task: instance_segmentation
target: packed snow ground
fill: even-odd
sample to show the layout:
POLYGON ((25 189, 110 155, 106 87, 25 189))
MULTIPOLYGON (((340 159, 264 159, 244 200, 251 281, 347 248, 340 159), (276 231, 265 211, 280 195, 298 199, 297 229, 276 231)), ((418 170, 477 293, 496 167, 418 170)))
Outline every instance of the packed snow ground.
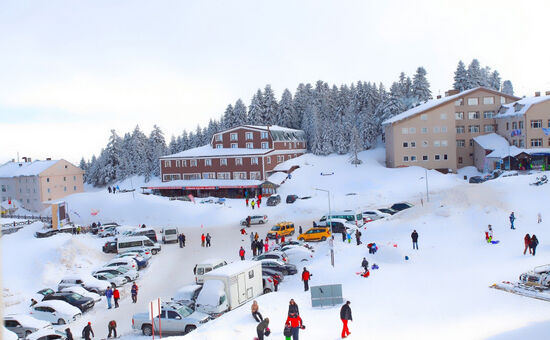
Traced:
MULTIPOLYGON (((248 214, 260 212, 269 216, 270 224, 250 227, 263 236, 276 221, 289 220, 306 228, 328 210, 327 193, 313 190, 317 188, 330 190, 332 210, 351 208, 384 207, 403 200, 414 203, 415 207, 387 219, 369 223, 363 231, 363 245, 346 244, 336 235, 336 267, 331 267, 326 244, 316 244, 315 259, 306 265, 313 275, 310 285, 343 283, 344 299, 350 300, 354 321, 350 324, 351 338, 410 339, 517 339, 519 334, 534 339, 546 339, 550 326, 550 305, 546 302, 523 297, 488 288, 494 282, 517 279, 518 274, 548 262, 550 232, 543 207, 550 192, 550 186, 530 187, 536 175, 501 178, 481 184, 468 184, 462 178, 462 173, 477 174, 471 168, 462 170, 460 176, 428 171, 430 202, 426 202, 425 170, 421 168, 386 169, 382 164, 384 149, 378 149, 360 154, 364 163, 356 168, 349 164, 347 156, 317 157, 309 154, 290 161, 301 166, 279 190, 283 202, 277 207, 262 206, 259 211, 244 207, 244 200, 230 200, 224 205, 169 201, 165 198, 136 193, 109 194, 103 189, 70 196, 67 200, 74 219, 81 223, 116 221, 121 224, 136 225, 143 223, 157 227, 174 224, 186 233, 188 247, 181 249, 176 245, 165 245, 159 255, 153 257, 150 267, 140 272, 140 292, 138 304, 130 304, 129 285, 123 289, 121 309, 107 311, 104 300, 70 326, 77 335, 87 321, 92 321, 97 338, 106 337, 108 320, 117 319, 119 332, 130 338, 144 338, 130 331, 132 314, 144 311, 148 301, 158 297, 167 299, 181 286, 193 282, 192 267, 203 259, 215 257, 237 260, 239 245, 245 245, 248 259, 251 255, 248 237, 240 237, 238 221, 248 214), (523 235, 535 233, 540 241, 536 256, 523 255, 523 235), (363 256, 380 266, 367 280, 357 275, 363 256), (483 238, 487 224, 492 224, 498 245, 488 245, 483 238), (313 197, 290 205, 283 203, 287 193, 313 197), (212 248, 200 248, 199 241, 201 232, 211 232, 212 248), (412 250, 410 236, 413 229, 418 230, 420 251, 412 250), (365 244, 376 241, 380 248, 376 255, 369 255, 365 244), (510 230, 508 216, 512 210, 516 215, 516 230, 510 230), (536 224, 538 211, 543 214, 543 223, 536 224)), ((55 287, 63 273, 83 271, 87 273, 113 256, 100 253, 103 240, 87 235, 59 235, 46 239, 35 239, 32 235, 38 224, 2 238, 3 277, 6 312, 25 311, 31 294, 42 288, 55 287)), ((271 337, 280 340, 290 298, 297 300, 306 329, 300 332, 300 339, 340 339, 339 306, 332 308, 311 308, 310 295, 304 292, 298 275, 286 277, 279 292, 257 297, 262 315, 270 318, 271 337)), ((251 316, 249 303, 192 332, 186 339, 254 339, 256 323, 251 316)), ((118 184, 122 189, 131 187, 129 182, 118 184)), ((138 187, 139 179, 134 178, 131 183, 138 187)))

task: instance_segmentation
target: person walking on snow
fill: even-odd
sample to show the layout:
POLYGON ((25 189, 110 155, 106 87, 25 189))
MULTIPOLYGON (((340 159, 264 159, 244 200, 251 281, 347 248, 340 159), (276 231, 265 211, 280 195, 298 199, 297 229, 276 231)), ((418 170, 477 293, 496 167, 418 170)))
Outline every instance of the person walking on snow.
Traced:
POLYGON ((107 301, 108 309, 110 309, 112 308, 111 299, 113 295, 113 292, 111 286, 110 286, 106 289, 105 294, 105 296, 107 301))
POLYGON ((117 193, 116 192, 116 187, 113 186, 112 190, 113 188, 113 194, 117 193))
POLYGON ((341 308, 340 313, 340 317, 342 321, 343 325, 343 327, 341 335, 342 338, 346 338, 347 336, 351 334, 348 328, 348 321, 352 321, 352 312, 350 306, 350 301, 347 301, 341 308))
POLYGON ((513 211, 509 217, 511 225, 511 229, 515 229, 514 224, 515 218, 514 213, 513 211))
POLYGON ((263 252, 263 250, 265 246, 263 240, 264 239, 261 239, 258 244, 258 248, 259 254, 262 254, 263 252))
POLYGON ((139 289, 136 283, 134 282, 131 288, 131 292, 132 300, 133 303, 137 303, 137 299, 138 289, 139 289))
POLYGON ((533 234, 531 238, 530 245, 531 250, 532 248, 532 255, 535 256, 536 252, 536 247, 538 246, 539 242, 536 236, 536 235, 533 234))
POLYGON ((258 233, 256 232, 254 236, 254 240, 258 241, 259 237, 258 233))
POLYGON ((266 318, 261 321, 257 326, 257 339, 260 340, 264 340, 264 335, 266 336, 270 334, 269 327, 268 329, 269 322, 269 318, 266 317, 266 318))
POLYGON ((358 228, 355 233, 356 241, 357 245, 360 245, 361 243, 360 238, 362 234, 361 233, 358 228))
POLYGON ((285 241, 285 235, 282 235, 281 238, 281 243, 284 243, 285 241))
POLYGON ((65 330, 66 336, 66 340, 74 340, 72 333, 70 329, 71 328, 66 328, 65 330))
POLYGON ((257 242, 253 240, 251 243, 251 249, 253 253, 253 257, 257 256, 257 242))
POLYGON ((417 249, 418 251, 418 234, 416 230, 413 230, 411 237, 413 245, 413 249, 417 249))
POLYGON ((246 203, 246 207, 250 206, 249 205, 249 201, 247 197, 245 201, 246 203))
POLYGON ((119 306, 118 302, 120 298, 120 294, 117 288, 115 286, 114 292, 113 290, 113 295, 115 306, 115 308, 118 308, 119 306))
POLYGON ((251 307, 251 311, 252 315, 257 322, 261 322, 263 319, 262 315, 260 314, 258 310, 259 308, 258 304, 256 300, 254 300, 251 307))
POLYGON ((239 252, 239 255, 242 261, 243 260, 244 262, 245 258, 245 251, 241 245, 239 252))
POLYGON ((255 202, 257 203, 257 208, 260 209, 261 199, 259 199, 255 202))
POLYGON ((108 192, 111 193, 112 193, 112 190, 110 186, 108 186, 108 192))
POLYGON ((84 328, 82 332, 82 337, 86 340, 91 340, 90 333, 92 337, 95 337, 95 335, 91 326, 91 322, 88 322, 88 323, 84 328))
POLYGON ((537 223, 541 223, 542 221, 542 217, 540 211, 537 216, 537 223))
POLYGON ((269 248, 268 242, 267 240, 264 244, 264 252, 267 253, 269 248))
POLYGON ((302 226, 299 226, 299 234, 302 234, 303 233, 302 226))
POLYGON ((298 315, 299 315, 299 308, 294 299, 291 299, 289 302, 288 314, 294 313, 298 315))
POLYGON ((346 233, 347 238, 348 242, 349 245, 351 242, 351 233, 346 233))
POLYGON ((252 231, 250 234, 250 242, 252 243, 254 240, 254 234, 252 231))
POLYGON ((365 270, 366 271, 368 271, 368 266, 369 264, 365 257, 364 257, 362 262, 361 265, 365 270))
POLYGON ((117 325, 115 320, 111 320, 108 324, 108 337, 106 338, 111 338, 111 334, 114 333, 114 338, 117 338, 117 333, 116 329, 117 325))
POLYGON ((527 251, 528 248, 529 250, 529 254, 532 254, 532 250, 530 246, 531 240, 531 238, 529 234, 526 234, 524 237, 524 244, 525 246, 523 254, 525 255, 527 251))
POLYGON ((254 200, 251 200, 251 204, 252 210, 254 210, 255 202, 254 200))
POLYGON ((291 328, 292 339, 294 340, 298 340, 299 333, 299 329, 304 329, 303 322, 301 318, 298 314, 294 313, 289 313, 288 317, 285 324, 286 325, 291 328))
POLYGON ((205 247, 205 242, 206 236, 205 238, 204 232, 201 236, 201 247, 205 247))
POLYGON ((277 245, 279 242, 279 236, 276 232, 275 236, 275 240, 277 245))
POLYGON ((184 234, 179 234, 178 237, 179 247, 182 248, 183 248, 183 239, 182 235, 184 234))
POLYGON ((206 247, 210 247, 211 245, 211 237, 208 232, 205 238, 206 240, 206 247))
POLYGON ((342 241, 345 242, 346 241, 346 237, 347 235, 345 231, 342 231, 341 235, 342 233, 342 241))
POLYGON ((183 233, 181 234, 182 238, 183 247, 185 247, 186 237, 183 233))
POLYGON ((308 291, 309 289, 309 283, 310 277, 313 275, 308 271, 307 270, 305 266, 303 269, 302 276, 302 280, 304 283, 304 291, 308 291))

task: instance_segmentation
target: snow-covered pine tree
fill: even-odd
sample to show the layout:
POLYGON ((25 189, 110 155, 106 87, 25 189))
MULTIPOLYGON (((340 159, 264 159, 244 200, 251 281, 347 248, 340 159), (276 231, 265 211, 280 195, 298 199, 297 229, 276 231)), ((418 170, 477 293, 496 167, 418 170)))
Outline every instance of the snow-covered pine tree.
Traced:
POLYGON ((79 164, 79 168, 83 170, 84 171, 83 178, 83 182, 86 183, 87 181, 87 173, 89 165, 85 160, 84 157, 82 157, 79 164))
POLYGON ((171 140, 168 146, 169 154, 174 154, 178 152, 178 141, 174 135, 172 135, 171 138, 171 140))
POLYGON ((482 73, 480 64, 478 60, 474 58, 468 67, 467 71, 468 75, 468 89, 475 88, 482 85, 482 73))
POLYGON ((262 106, 263 99, 263 95, 260 89, 258 89, 251 99, 251 103, 248 110, 248 124, 255 125, 261 125, 264 123, 262 119, 263 119, 262 106))
POLYGON ((453 88, 460 91, 461 92, 467 89, 469 85, 468 80, 468 73, 466 69, 465 64, 460 60, 457 66, 457 68, 454 74, 454 81, 453 88))
POLYGON ((131 133, 125 133, 122 139, 122 145, 121 149, 120 162, 119 166, 117 170, 117 180, 121 180, 129 177, 133 174, 132 163, 132 158, 133 156, 131 148, 131 133))
POLYGON ((285 127, 290 127, 292 124, 292 120, 295 114, 294 111, 293 101, 291 92, 287 89, 285 89, 282 95, 281 100, 278 106, 276 118, 273 124, 285 127))
POLYGON ((422 67, 418 67, 416 72, 413 77, 412 90, 413 95, 417 98, 418 102, 424 102, 432 98, 430 89, 430 85, 426 77, 427 71, 422 67))
POLYGON ((87 171, 85 175, 86 179, 86 183, 91 184, 95 186, 97 182, 96 183, 98 175, 97 173, 98 169, 97 159, 95 155, 92 155, 92 157, 87 168, 87 171))
POLYGON ((362 149, 362 143, 356 126, 353 126, 351 130, 350 143, 350 151, 351 155, 350 159, 351 163, 355 165, 356 168, 357 166, 363 162, 358 158, 358 154, 362 149))
POLYGON ((500 91, 501 83, 501 79, 498 71, 496 70, 492 72, 490 77, 489 80, 489 87, 497 91, 500 91))
POLYGON ((291 128, 300 129, 302 125, 303 121, 303 117, 306 111, 307 107, 313 103, 312 87, 309 83, 305 85, 301 83, 298 87, 295 94, 293 103, 294 109, 294 116, 291 121, 291 128))
POLYGON ((147 154, 148 158, 148 170, 145 176, 146 182, 150 180, 154 176, 156 177, 160 175, 160 157, 161 157, 167 154, 167 149, 163 133, 160 128, 155 124, 150 135, 148 142, 148 150, 147 154))
POLYGON ((184 151, 190 148, 189 138, 188 134, 186 130, 184 130, 181 136, 178 148, 181 151, 179 152, 184 151))
POLYGON ((502 88, 502 92, 508 95, 514 95, 514 92, 512 82, 509 80, 505 80, 503 83, 502 88))
POLYGON ((230 103, 226 108, 223 118, 225 127, 226 129, 230 129, 236 126, 237 126, 236 118, 234 112, 233 106, 230 103))
POLYGON ((119 179, 116 172, 120 172, 120 167, 122 152, 122 139, 117 135, 115 130, 112 129, 107 146, 100 157, 103 159, 100 182, 103 184, 108 184, 113 182, 119 179))
POLYGON ((262 107, 262 118, 263 124, 268 125, 273 125, 275 124, 278 107, 278 104, 273 90, 272 89, 270 84, 267 84, 265 87, 261 103, 262 107))
POLYGON ((145 176, 149 169, 147 153, 148 153, 148 139, 146 135, 141 131, 137 124, 131 135, 131 154, 131 174, 136 175, 145 176))
MULTIPOLYGON (((234 111, 235 121, 236 126, 241 126, 247 124, 248 120, 247 115, 247 109, 245 105, 241 99, 239 98, 236 102, 233 111, 234 111)), ((215 131, 218 132, 220 131, 215 131)))

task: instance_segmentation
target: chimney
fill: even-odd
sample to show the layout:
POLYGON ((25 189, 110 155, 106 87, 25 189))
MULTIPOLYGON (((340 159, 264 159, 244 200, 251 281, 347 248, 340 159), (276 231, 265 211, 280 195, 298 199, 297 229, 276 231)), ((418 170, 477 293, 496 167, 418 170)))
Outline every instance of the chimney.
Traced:
POLYGON ((546 91, 545 94, 546 96, 550 96, 550 91, 546 91))
POLYGON ((443 97, 441 95, 437 95, 437 99, 441 99, 443 97))
POLYGON ((535 97, 540 97, 540 94, 542 94, 538 91, 535 92, 535 97))

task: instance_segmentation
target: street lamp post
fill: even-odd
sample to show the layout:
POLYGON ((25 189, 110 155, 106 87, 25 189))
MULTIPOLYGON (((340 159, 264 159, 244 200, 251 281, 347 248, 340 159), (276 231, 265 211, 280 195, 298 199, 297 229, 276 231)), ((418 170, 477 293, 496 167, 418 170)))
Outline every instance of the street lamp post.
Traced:
POLYGON ((425 179, 426 189, 427 202, 429 202, 429 195, 428 180, 427 169, 425 169, 425 175, 424 177, 420 177, 419 179, 423 179, 423 178, 425 179))
MULTIPOLYGON (((331 229, 331 237, 333 237, 333 226, 331 222, 331 212, 330 195, 330 191, 328 190, 323 189, 315 188, 315 190, 320 191, 326 192, 328 197, 328 206, 329 210, 327 219, 331 229)), ((334 251, 332 246, 331 248, 331 263, 334 268, 334 251)))

